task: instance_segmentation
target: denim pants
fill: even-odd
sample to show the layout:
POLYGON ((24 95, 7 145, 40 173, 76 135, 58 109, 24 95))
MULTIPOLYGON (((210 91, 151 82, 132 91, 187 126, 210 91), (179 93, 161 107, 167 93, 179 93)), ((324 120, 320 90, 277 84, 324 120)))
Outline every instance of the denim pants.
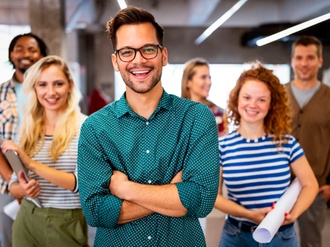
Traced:
POLYGON ((222 235, 220 241, 219 247, 297 247, 297 240, 295 231, 293 226, 286 229, 282 231, 276 233, 274 237, 270 243, 263 244, 257 242, 253 239, 252 232, 244 231, 237 227, 227 220, 226 220, 222 231, 222 235))

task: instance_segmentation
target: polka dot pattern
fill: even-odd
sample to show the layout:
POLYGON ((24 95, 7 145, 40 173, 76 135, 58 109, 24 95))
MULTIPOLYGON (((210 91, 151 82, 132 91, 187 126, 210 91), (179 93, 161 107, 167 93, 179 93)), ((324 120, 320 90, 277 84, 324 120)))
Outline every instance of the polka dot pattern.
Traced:
POLYGON ((205 239, 198 218, 204 217, 212 210, 217 194, 219 178, 219 160, 217 142, 217 129, 213 113, 204 105, 164 93, 157 108, 150 118, 146 119, 133 112, 127 103, 125 95, 119 100, 110 104, 92 115, 85 121, 81 130, 78 148, 78 180, 81 204, 89 225, 98 227, 95 239, 94 246, 205 246, 205 239), (171 180, 179 171, 183 169, 183 182, 176 184, 182 204, 187 208, 188 212, 185 217, 170 217, 156 213, 135 221, 121 225, 117 225, 122 200, 110 194, 108 188, 112 170, 119 170, 127 174, 129 180, 139 183, 157 185, 169 184, 171 180))

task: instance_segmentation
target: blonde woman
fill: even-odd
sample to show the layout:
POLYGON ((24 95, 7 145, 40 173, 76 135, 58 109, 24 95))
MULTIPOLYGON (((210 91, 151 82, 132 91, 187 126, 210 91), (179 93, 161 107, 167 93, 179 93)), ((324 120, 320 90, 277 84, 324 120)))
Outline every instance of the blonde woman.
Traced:
POLYGON ((223 109, 207 99, 211 86, 211 79, 209 65, 205 59, 201 58, 195 58, 188 61, 185 66, 182 78, 182 88, 181 97, 189 99, 193 101, 202 103, 208 106, 211 111, 215 117, 218 128, 218 136, 223 136, 228 132, 227 125, 226 115, 224 109, 223 109))
POLYGON ((2 146, 3 151, 16 150, 29 172, 30 180, 26 181, 22 173, 12 176, 9 186, 10 192, 13 196, 19 199, 23 198, 19 212, 13 226, 13 247, 28 246, 88 246, 87 235, 87 224, 81 209, 78 192, 76 171, 77 159, 77 146, 80 127, 86 117, 80 113, 78 92, 75 86, 66 63, 60 58, 56 56, 49 56, 40 60, 28 70, 25 76, 23 87, 28 97, 28 102, 18 138, 17 145, 11 141, 4 142, 2 146), (42 208, 37 207, 29 198, 38 197, 42 205, 42 208))

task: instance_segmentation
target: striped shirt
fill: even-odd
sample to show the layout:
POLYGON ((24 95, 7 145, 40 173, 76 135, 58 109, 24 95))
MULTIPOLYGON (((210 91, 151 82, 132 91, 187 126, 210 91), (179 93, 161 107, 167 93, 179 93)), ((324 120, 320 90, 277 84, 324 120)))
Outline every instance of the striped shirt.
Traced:
MULTIPOLYGON (((77 183, 73 191, 68 190, 60 187, 53 184, 29 170, 29 175, 31 179, 34 179, 39 182, 40 186, 40 193, 38 197, 41 203, 44 208, 70 209, 81 208, 78 191, 78 187, 77 183)), ((69 173, 74 173, 77 182, 77 155, 78 139, 78 134, 72 140, 68 149, 66 149, 62 155, 53 163, 49 154, 49 147, 51 144, 53 136, 45 136, 45 141, 43 146, 39 152, 31 158, 37 161, 52 168, 69 173)), ((18 181, 17 176, 13 173, 9 186, 13 183, 18 181)), ((37 144, 41 146, 41 141, 37 144)))
MULTIPOLYGON (((222 166, 223 175, 222 176, 228 191, 228 198, 233 201, 249 209, 253 210, 271 206, 273 202, 276 202, 282 196, 289 185, 290 181, 290 165, 296 160, 304 155, 304 153, 300 145, 293 136, 287 134, 286 138, 288 142, 284 144, 279 149, 269 135, 253 140, 244 138, 239 132, 235 131, 230 134, 223 137, 219 138, 220 165, 222 166)), ((240 220, 248 220, 245 219, 234 217, 240 220)))

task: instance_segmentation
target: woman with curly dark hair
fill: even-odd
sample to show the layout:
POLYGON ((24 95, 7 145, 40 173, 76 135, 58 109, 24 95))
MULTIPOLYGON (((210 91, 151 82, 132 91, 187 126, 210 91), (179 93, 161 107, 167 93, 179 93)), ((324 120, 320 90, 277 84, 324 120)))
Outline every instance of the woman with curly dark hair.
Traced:
POLYGON ((237 129, 231 133, 219 139, 220 165, 220 186, 215 207, 228 215, 221 235, 220 246, 258 246, 252 235, 253 231, 271 209, 273 204, 277 202, 289 186, 291 178, 290 169, 301 183, 302 189, 295 204, 291 210, 285 214, 284 222, 268 246, 297 246, 297 241, 294 229, 293 223, 310 205, 316 196, 318 189, 317 182, 303 151, 299 144, 290 133, 290 126, 291 118, 288 100, 284 87, 273 73, 258 62, 240 75, 235 86, 231 92, 228 103, 228 117, 237 129), (223 181, 228 189, 228 198, 223 196, 222 191, 223 181))

